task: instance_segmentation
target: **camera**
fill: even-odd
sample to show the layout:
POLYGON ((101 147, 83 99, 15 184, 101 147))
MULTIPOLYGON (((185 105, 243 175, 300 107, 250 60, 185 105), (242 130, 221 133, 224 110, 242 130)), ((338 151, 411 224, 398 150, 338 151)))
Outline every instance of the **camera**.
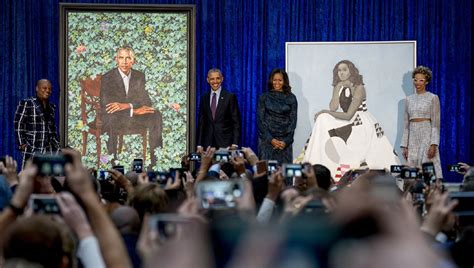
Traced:
POLYGON ((283 164, 283 169, 284 173, 283 175, 288 178, 295 177, 302 177, 303 173, 302 172, 302 165, 298 164, 283 164))
POLYGON ((402 173, 402 169, 405 167, 402 165, 391 165, 390 168, 390 172, 393 173, 402 173))
POLYGON ((173 238, 177 236, 188 224, 192 223, 190 219, 177 214, 157 214, 150 216, 148 224, 149 224, 149 229, 157 232, 160 241, 165 241, 173 238))
POLYGON ((245 155, 243 151, 241 150, 232 150, 231 153, 233 156, 237 156, 240 157, 245 158, 245 155))
POLYGON ((186 174, 185 175, 186 169, 182 168, 170 168, 170 172, 169 172, 173 182, 175 181, 176 176, 176 172, 179 172, 180 176, 179 179, 185 178, 186 174))
POLYGON ((201 155, 199 153, 193 152, 194 153, 190 153, 189 156, 189 160, 191 161, 200 162, 201 160, 201 155))
POLYGON ((33 162, 38 168, 38 174, 42 176, 63 176, 65 175, 64 171, 64 167, 66 163, 71 163, 72 159, 68 156, 60 154, 55 155, 45 154, 40 155, 35 155, 33 158, 33 162))
POLYGON ((457 164, 452 164, 454 165, 448 165, 448 168, 449 172, 461 172, 461 165, 457 164))
POLYGON ((218 162, 225 163, 230 161, 231 155, 230 151, 226 150, 220 150, 215 152, 214 157, 215 161, 218 162))
POLYGON ((278 169, 278 161, 276 160, 268 160, 268 166, 267 168, 268 174, 271 174, 277 171, 278 169))
POLYGON ((120 165, 115 165, 117 166, 113 166, 112 169, 119 171, 121 174, 125 175, 125 171, 124 166, 120 165))
POLYGON ((143 159, 134 159, 132 163, 132 170, 136 172, 137 173, 142 173, 143 171, 143 159))
POLYGON ((106 170, 99 170, 99 174, 98 179, 101 180, 105 180, 109 178, 109 172, 106 170))
POLYGON ((415 179, 419 178, 418 173, 418 168, 404 167, 403 167, 401 171, 401 178, 404 179, 415 179))
POLYGON ((458 200, 458 204, 454 207, 453 212, 455 214, 461 216, 474 216, 474 192, 450 192, 449 195, 450 199, 454 199, 458 200))
POLYGON ((60 209, 58 204, 54 195, 44 194, 33 194, 30 196, 29 203, 28 202, 29 206, 32 209, 34 213, 47 214, 60 214, 60 209))
POLYGON ((217 209, 234 208, 236 205, 236 198, 243 196, 243 184, 241 180, 228 180, 226 181, 204 181, 197 184, 196 191, 197 196, 201 201, 201 206, 205 209, 217 209))
POLYGON ((170 172, 161 171, 157 172, 152 172, 155 173, 155 178, 154 182, 158 182, 157 183, 162 185, 166 185, 166 184, 169 178, 170 179, 174 182, 174 178, 171 174, 170 172))
POLYGON ((425 184, 430 185, 431 183, 436 181, 436 175, 434 165, 432 162, 425 162, 427 163, 422 163, 422 174, 425 184))

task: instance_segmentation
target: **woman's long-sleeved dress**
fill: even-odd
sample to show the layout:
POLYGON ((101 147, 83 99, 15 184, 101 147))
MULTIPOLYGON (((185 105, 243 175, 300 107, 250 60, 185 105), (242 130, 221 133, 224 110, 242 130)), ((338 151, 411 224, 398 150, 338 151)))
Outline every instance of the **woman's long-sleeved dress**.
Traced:
POLYGON ((433 162, 435 168, 436 178, 443 178, 438 147, 440 136, 440 108, 438 96, 430 92, 426 92, 421 94, 415 94, 411 95, 406 98, 406 103, 404 119, 404 130, 401 145, 399 146, 408 148, 408 158, 407 163, 408 165, 420 167, 422 163, 429 162, 433 162), (428 158, 428 151, 431 144, 437 145, 436 155, 431 159, 428 158), (415 118, 426 118, 431 120, 429 120, 418 122, 410 122, 410 120, 415 118))
POLYGON ((258 102, 257 120, 259 133, 259 141, 258 146, 259 154, 259 158, 265 160, 277 160, 281 163, 291 163, 293 159, 292 150, 293 138, 297 120, 297 99, 293 93, 286 94, 282 92, 272 90, 261 95, 258 102), (280 140, 285 142, 286 146, 283 150, 273 148, 271 143, 272 139, 280 140))

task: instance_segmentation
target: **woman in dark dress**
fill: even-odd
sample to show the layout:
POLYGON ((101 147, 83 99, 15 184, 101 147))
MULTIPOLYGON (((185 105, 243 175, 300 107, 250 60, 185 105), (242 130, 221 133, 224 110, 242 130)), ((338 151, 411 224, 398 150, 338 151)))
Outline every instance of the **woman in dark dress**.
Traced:
POLYGON ((297 120, 297 100, 294 94, 292 94, 287 73, 281 69, 274 69, 271 73, 267 84, 269 91, 261 95, 258 102, 258 116, 257 120, 259 132, 259 142, 258 146, 260 159, 269 160, 277 160, 281 163, 291 163, 293 159, 292 150, 293 138, 297 120))

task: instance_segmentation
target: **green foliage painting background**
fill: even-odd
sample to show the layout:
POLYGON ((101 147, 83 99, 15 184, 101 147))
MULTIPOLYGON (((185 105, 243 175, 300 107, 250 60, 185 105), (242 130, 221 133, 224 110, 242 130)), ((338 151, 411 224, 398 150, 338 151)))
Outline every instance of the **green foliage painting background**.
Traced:
MULTIPOLYGON (((81 121, 81 114, 80 81, 89 77, 93 79, 97 75, 101 75, 116 67, 115 56, 119 47, 126 45, 130 46, 134 49, 136 56, 136 62, 133 68, 144 72, 146 77, 146 88, 152 101, 154 108, 159 110, 163 116, 163 147, 155 150, 158 161, 156 169, 161 170, 179 166, 181 154, 186 151, 187 135, 188 79, 188 18, 186 14, 174 13, 158 13, 76 12, 72 12, 68 14, 67 53, 67 120, 67 135, 68 145, 82 152, 82 131, 88 131, 88 126, 81 121)), ((118 159, 127 169, 134 158, 142 158, 142 139, 140 135, 125 135, 123 149, 118 159)), ((94 167, 97 163, 97 151, 95 137, 89 133, 87 143, 87 154, 82 158, 87 167, 94 167)), ((108 168, 111 155, 107 155, 106 144, 107 134, 103 134, 101 144, 102 154, 100 168, 108 168)), ((148 145, 146 166, 150 163, 150 150, 148 145)), ((94 121, 96 114, 90 114, 87 123, 94 121)))

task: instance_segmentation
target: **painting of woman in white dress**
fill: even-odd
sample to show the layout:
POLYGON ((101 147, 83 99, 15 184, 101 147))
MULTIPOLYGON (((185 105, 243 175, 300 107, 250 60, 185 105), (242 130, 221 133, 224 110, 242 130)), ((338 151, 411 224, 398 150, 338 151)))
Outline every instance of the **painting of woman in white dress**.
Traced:
POLYGON ((382 127, 368 110, 367 105, 367 96, 363 78, 354 64, 348 60, 342 60, 336 64, 333 70, 333 87, 332 98, 329 104, 329 110, 322 110, 315 115, 315 122, 310 139, 306 148, 303 161, 313 164, 321 164, 328 167, 334 175, 341 164, 346 168, 354 169, 361 168, 380 169, 385 168, 389 169, 391 165, 398 165, 400 161, 388 139, 385 135, 382 127))

